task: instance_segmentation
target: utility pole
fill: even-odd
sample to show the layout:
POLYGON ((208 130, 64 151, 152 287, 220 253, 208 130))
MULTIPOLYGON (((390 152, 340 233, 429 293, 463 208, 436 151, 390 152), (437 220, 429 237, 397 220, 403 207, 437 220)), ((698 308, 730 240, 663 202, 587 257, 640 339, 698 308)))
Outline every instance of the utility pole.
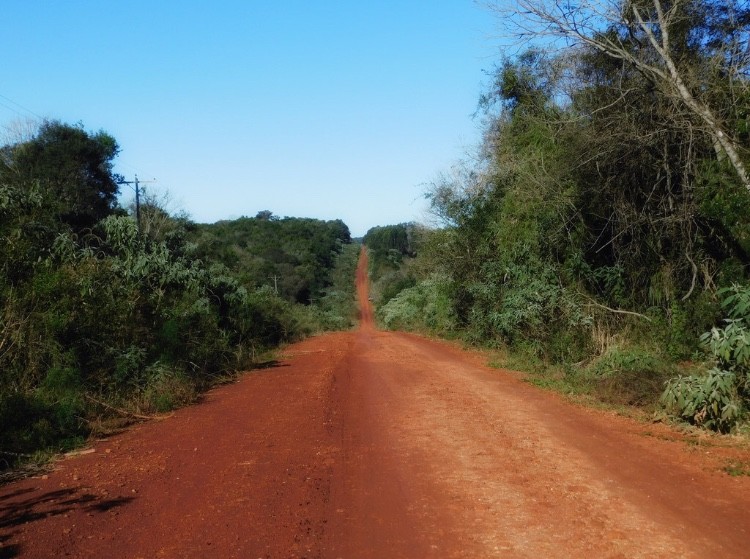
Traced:
POLYGON ((139 181, 139 180, 136 174, 133 181, 118 181, 117 184, 134 185, 135 196, 136 214, 136 221, 139 234, 141 229, 140 208, 140 191, 139 184, 153 183, 157 182, 156 179, 151 180, 147 181, 139 181))
POLYGON ((278 295, 278 283, 279 276, 275 275, 270 278, 274 280, 274 289, 275 295, 279 296, 278 295))

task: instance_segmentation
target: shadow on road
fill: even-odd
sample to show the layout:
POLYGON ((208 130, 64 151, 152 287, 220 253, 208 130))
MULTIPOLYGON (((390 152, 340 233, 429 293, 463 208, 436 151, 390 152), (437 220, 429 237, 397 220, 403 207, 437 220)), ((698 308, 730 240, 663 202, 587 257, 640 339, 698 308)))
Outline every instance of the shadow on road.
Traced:
POLYGON ((287 367, 290 365, 287 363, 283 363, 277 360, 270 360, 268 361, 260 362, 253 365, 249 370, 268 369, 280 367, 287 367))
POLYGON ((11 559, 20 555, 20 546, 14 544, 6 546, 4 544, 5 541, 7 541, 8 537, 0 537, 0 559, 11 559))
POLYGON ((45 518, 67 514, 75 510, 80 510, 86 513, 103 513, 125 505, 136 497, 124 497, 106 498, 82 491, 81 488, 69 488, 39 493, 32 488, 25 488, 0 496, 0 559, 6 559, 19 556, 21 550, 20 546, 13 544, 5 545, 13 536, 13 529, 19 526, 45 518))
POLYGON ((10 528, 46 517, 55 516, 68 513, 76 509, 80 509, 86 512, 106 512, 116 507, 125 505, 134 499, 134 497, 120 497, 108 499, 103 499, 93 494, 81 492, 80 488, 69 488, 35 495, 33 489, 25 489, 3 496, 0 500, 0 529, 10 528), (14 498, 24 494, 33 494, 21 500, 14 498))

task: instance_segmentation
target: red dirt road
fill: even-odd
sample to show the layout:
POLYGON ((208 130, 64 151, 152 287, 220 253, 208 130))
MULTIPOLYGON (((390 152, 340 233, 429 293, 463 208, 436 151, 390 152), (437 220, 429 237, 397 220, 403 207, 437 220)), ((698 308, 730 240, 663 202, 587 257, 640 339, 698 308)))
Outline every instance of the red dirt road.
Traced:
POLYGON ((646 425, 608 413, 580 408, 520 381, 513 374, 484 367, 481 357, 446 344, 407 334, 379 332, 372 328, 364 267, 357 273, 364 325, 358 331, 324 335, 289 347, 277 367, 251 372, 236 383, 214 390, 199 404, 93 445, 93 452, 61 461, 49 475, 0 487, 0 557, 239 558, 606 557, 749 557, 750 551, 750 477, 731 477, 721 470, 729 458, 750 461, 750 452, 709 436, 687 444, 680 435, 662 425, 646 425))

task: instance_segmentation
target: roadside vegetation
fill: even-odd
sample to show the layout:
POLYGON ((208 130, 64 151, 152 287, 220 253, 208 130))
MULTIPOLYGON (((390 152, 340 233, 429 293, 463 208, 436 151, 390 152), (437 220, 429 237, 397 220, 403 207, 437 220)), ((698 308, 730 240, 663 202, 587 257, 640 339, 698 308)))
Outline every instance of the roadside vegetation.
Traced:
POLYGON ((504 365, 532 371, 536 382, 570 392, 592 394, 605 402, 664 410, 693 424, 727 433, 747 418, 750 407, 750 293, 748 271, 750 244, 750 184, 746 169, 750 156, 749 9, 737 1, 625 2, 602 0, 584 2, 575 10, 557 10, 555 1, 523 0, 521 10, 502 15, 511 33, 521 34, 529 49, 499 61, 479 105, 486 132, 476 155, 434 180, 426 193, 439 226, 429 229, 400 225, 372 230, 363 240, 372 253, 377 316, 385 327, 418 329, 499 349, 504 365), (393 242, 404 230, 413 232, 408 245, 393 242))
POLYGON ((115 139, 105 132, 90 133, 80 126, 51 121, 0 148, 0 470, 78 445, 93 433, 108 430, 129 420, 169 410, 192 401, 204 390, 262 362, 266 351, 325 328, 349 328, 355 319, 353 275, 359 247, 352 245, 348 229, 344 223, 292 218, 278 219, 263 211, 258 217, 201 226, 183 215, 171 215, 150 196, 140 206, 140 223, 116 201, 121 180, 111 168, 119 149, 115 139))

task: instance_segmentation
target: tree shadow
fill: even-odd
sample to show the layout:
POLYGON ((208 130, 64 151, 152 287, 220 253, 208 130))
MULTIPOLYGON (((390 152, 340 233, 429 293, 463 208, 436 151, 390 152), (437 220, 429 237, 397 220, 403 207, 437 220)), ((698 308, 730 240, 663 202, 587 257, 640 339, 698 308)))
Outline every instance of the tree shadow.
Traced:
POLYGON ((20 555, 20 546, 16 544, 4 545, 4 543, 9 538, 5 537, 0 537, 0 559, 11 559, 20 555))
POLYGON ((75 510, 79 510, 89 513, 103 513, 127 504, 136 498, 130 496, 126 497, 104 498, 87 492, 83 492, 81 488, 68 488, 40 493, 31 488, 22 489, 0 496, 0 559, 5 559, 18 556, 21 551, 21 546, 17 544, 6 544, 14 534, 14 529, 19 526, 54 516, 64 515, 75 510))
POLYGON ((284 363, 274 359, 275 360, 270 360, 253 364, 248 370, 258 370, 275 368, 284 367, 288 367, 289 365, 288 363, 284 363))
POLYGON ((35 490, 32 488, 23 488, 1 495, 0 496, 0 503, 9 499, 11 499, 21 495, 33 492, 35 490))

